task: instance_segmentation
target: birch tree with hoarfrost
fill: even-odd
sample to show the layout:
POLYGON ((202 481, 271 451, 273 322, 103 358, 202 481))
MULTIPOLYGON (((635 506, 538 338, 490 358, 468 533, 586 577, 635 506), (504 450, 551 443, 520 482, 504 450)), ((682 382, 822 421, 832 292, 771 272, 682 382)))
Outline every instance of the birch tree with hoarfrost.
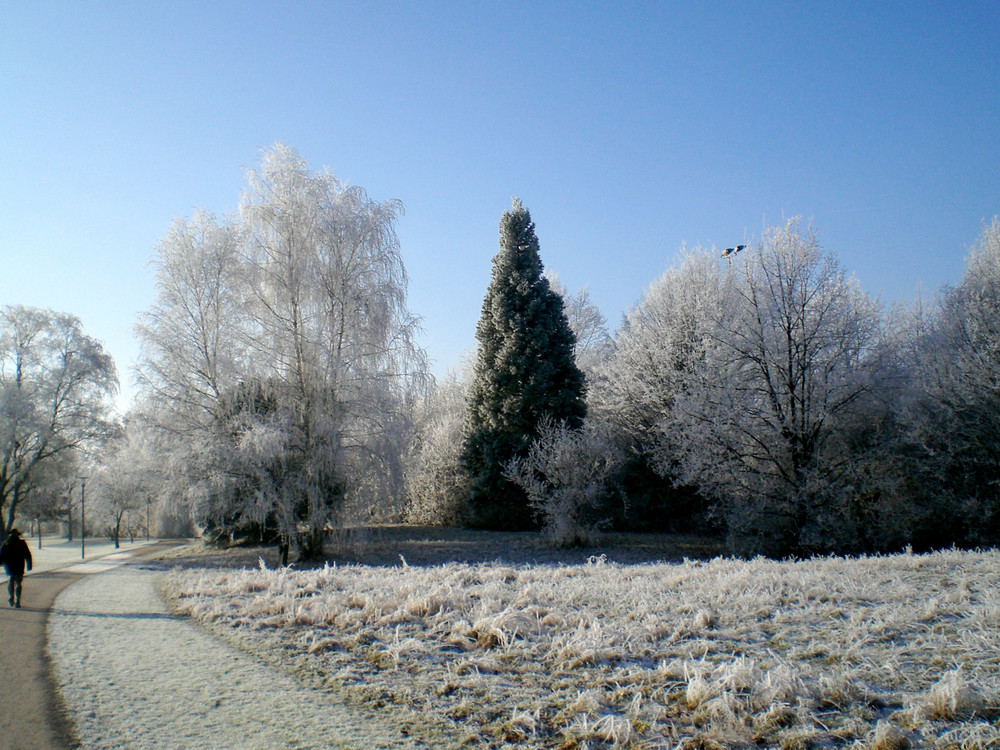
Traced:
POLYGON ((235 388, 248 367, 250 354, 245 329, 249 323, 242 294, 244 227, 236 220, 221 220, 206 211, 197 210, 191 219, 176 219, 155 249, 150 264, 155 271, 155 303, 140 315, 135 331, 142 347, 136 375, 144 401, 132 421, 145 420, 162 456, 163 477, 156 492, 158 515, 175 517, 183 529, 185 517, 213 525, 219 507, 227 505, 233 480, 220 470, 219 405, 224 396, 235 388))
POLYGON ((285 531, 305 525, 298 537, 303 553, 311 557, 321 553, 324 531, 351 502, 370 508, 381 498, 396 498, 402 503, 403 457, 412 387, 426 376, 426 359, 414 340, 419 324, 406 308, 407 279, 394 226, 403 207, 398 201, 373 202, 360 187, 344 185, 331 174, 311 172, 298 153, 279 145, 265 155, 259 170, 251 172, 239 211, 247 227, 248 304, 254 325, 253 349, 260 353, 256 374, 270 379, 276 389, 277 423, 266 428, 278 435, 260 443, 280 452, 286 473, 277 503, 279 524, 285 531))
POLYGON ((792 219, 784 226, 767 230, 755 249, 744 253, 732 268, 723 303, 702 362, 685 377, 670 418, 661 424, 663 460, 679 466, 681 477, 715 499, 741 549, 779 554, 808 552, 830 546, 830 536, 843 529, 851 465, 858 456, 845 439, 854 423, 875 406, 869 402, 879 370, 880 312, 878 306, 818 243, 813 232, 792 219))
MULTIPOLYGON (((342 183, 328 172, 313 172, 298 153, 280 143, 264 153, 258 169, 249 171, 234 230, 219 236, 220 243, 236 238, 233 267, 217 277, 216 297, 232 303, 233 320, 212 346, 193 347, 191 360, 174 373, 164 349, 153 362, 164 365, 190 403, 203 404, 214 449, 203 504, 203 515, 222 521, 266 519, 285 542, 296 542, 303 557, 320 556, 326 533, 350 512, 368 513, 387 498, 402 502, 402 461, 412 390, 426 378, 426 357, 414 340, 419 324, 406 307, 407 280, 395 228, 402 204, 371 201, 363 189, 342 183), (226 285, 238 278, 239 293, 226 285)), ((190 300, 202 277, 195 277, 185 293, 190 300)), ((188 303, 172 312, 186 317, 194 306, 188 303)), ((192 333, 212 326, 191 325, 192 333)), ((146 335, 163 333, 156 326, 146 335)))
POLYGON ((198 210, 190 220, 177 219, 157 246, 151 264, 155 271, 156 301, 139 319, 136 332, 142 346, 138 372, 140 384, 147 398, 160 405, 168 405, 172 431, 177 432, 186 440, 199 439, 214 422, 218 402, 223 393, 232 388, 247 365, 246 317, 242 297, 242 252, 245 234, 241 225, 231 221, 220 221, 210 213, 198 210))

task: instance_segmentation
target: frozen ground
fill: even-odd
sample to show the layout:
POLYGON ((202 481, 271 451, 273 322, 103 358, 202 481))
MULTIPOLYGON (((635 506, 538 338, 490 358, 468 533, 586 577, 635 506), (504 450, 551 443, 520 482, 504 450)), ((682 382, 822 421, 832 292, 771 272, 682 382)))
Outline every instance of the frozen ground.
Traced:
POLYGON ((389 715, 404 708, 450 721, 464 734, 459 743, 435 736, 429 723, 413 730, 439 747, 524 748, 833 748, 1000 748, 1000 554, 996 551, 948 551, 933 554, 789 561, 718 559, 677 563, 617 564, 598 556, 583 564, 446 563, 430 566, 337 565, 315 570, 176 568, 167 579, 174 608, 316 686, 378 706, 389 715))
POLYGON ((125 563, 87 577, 67 588, 57 599, 49 624, 49 647, 58 684, 82 745, 90 750, 105 748, 260 748, 417 747, 411 741, 364 720, 330 694, 310 690, 183 620, 169 615, 154 583, 162 568, 151 563, 125 563))

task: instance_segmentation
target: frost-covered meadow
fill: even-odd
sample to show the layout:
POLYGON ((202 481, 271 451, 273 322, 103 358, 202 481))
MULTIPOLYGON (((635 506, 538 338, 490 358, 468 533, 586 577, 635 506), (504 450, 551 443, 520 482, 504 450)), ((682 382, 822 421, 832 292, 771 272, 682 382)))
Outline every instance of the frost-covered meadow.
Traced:
POLYGON ((719 558, 703 562, 621 564, 597 556, 582 564, 455 563, 387 566, 340 564, 318 569, 174 569, 166 583, 175 608, 320 689, 334 690, 379 713, 382 721, 402 724, 430 746, 607 747, 1000 747, 1000 552, 945 551, 933 554, 784 561, 719 558))

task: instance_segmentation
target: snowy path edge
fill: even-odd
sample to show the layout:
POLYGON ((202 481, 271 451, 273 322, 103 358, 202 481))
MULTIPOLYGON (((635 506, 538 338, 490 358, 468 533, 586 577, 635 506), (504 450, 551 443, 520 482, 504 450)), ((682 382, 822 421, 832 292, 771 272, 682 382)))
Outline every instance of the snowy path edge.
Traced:
POLYGON ((265 664, 188 621, 171 615, 155 583, 166 568, 157 564, 132 562, 80 580, 59 594, 49 618, 48 645, 54 679, 79 739, 86 748, 147 748, 176 747, 269 749, 276 747, 291 748, 420 747, 408 738, 362 721, 336 696, 308 689, 275 668, 265 664))

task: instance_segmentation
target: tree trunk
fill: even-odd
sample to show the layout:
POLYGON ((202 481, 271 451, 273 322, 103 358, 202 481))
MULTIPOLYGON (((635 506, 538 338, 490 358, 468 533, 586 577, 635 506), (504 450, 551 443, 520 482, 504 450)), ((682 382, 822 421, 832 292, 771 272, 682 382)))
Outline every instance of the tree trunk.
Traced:
POLYGON ((300 535, 298 541, 300 554, 300 558, 306 560, 318 560, 323 558, 324 554, 325 531, 322 529, 314 528, 309 531, 300 535))

